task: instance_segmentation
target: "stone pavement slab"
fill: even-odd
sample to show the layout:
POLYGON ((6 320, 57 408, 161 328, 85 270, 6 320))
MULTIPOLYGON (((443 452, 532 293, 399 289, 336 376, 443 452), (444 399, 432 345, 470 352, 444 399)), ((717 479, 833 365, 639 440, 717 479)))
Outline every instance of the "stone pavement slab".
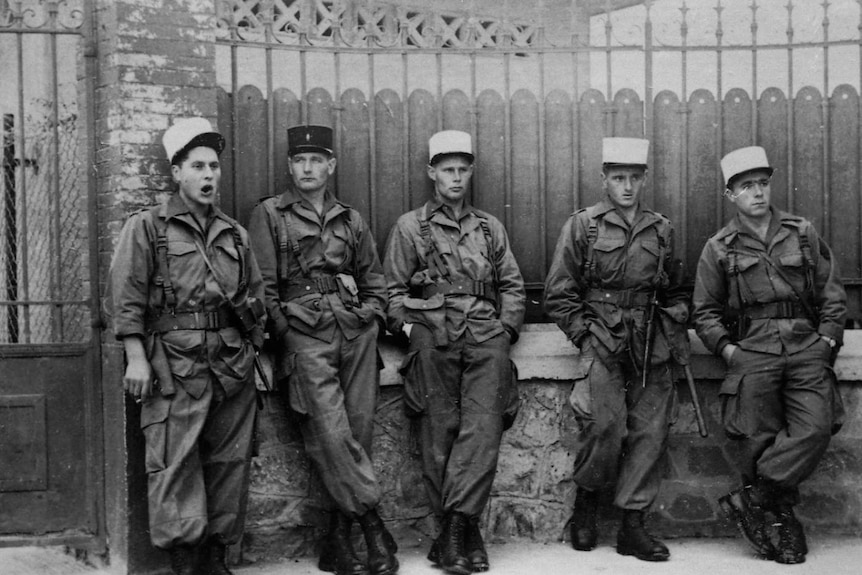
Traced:
MULTIPOLYGON (((618 555, 613 547, 605 543, 592 552, 576 552, 564 543, 543 544, 527 542, 514 542, 488 546, 492 568, 488 575, 724 575, 862 575, 862 537, 810 537, 810 551, 806 564, 787 566, 754 558, 741 539, 683 539, 667 541, 671 551, 671 559, 664 563, 650 563, 618 555)), ((0 550, 0 575, 116 575, 116 569, 100 568, 80 562, 56 548, 15 548, 0 550)), ((321 575, 313 558, 303 558, 234 567, 235 575, 321 575)), ((426 549, 414 546, 399 551, 400 575, 444 575, 443 571, 432 567, 425 558, 426 549)))

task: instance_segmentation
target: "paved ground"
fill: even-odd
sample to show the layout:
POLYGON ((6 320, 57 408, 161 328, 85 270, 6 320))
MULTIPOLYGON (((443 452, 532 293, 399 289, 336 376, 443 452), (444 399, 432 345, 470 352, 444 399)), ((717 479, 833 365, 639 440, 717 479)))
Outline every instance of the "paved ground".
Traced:
MULTIPOLYGON (((686 539, 668 541, 672 556, 667 563, 649 563, 616 554, 614 548, 604 545, 589 553, 575 551, 563 543, 546 545, 522 542, 488 546, 492 566, 489 575, 579 575, 584 574, 627 575, 859 575, 862 571, 862 538, 812 537, 810 543, 811 551, 805 564, 786 566, 753 558, 740 539, 686 539)), ((17 549, 0 549, 0 575, 114 575, 114 570, 84 565, 55 548, 21 548, 17 549)), ((233 568, 236 575, 322 575, 311 558, 233 568)), ((401 575, 443 575, 442 571, 429 566, 422 549, 412 548, 399 553, 401 575)))

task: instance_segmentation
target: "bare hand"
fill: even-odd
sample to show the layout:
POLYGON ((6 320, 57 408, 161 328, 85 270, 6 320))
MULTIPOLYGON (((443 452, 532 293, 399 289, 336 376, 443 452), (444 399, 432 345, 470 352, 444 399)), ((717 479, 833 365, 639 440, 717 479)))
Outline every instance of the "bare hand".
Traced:
POLYGON ((123 379, 124 389, 139 403, 151 396, 153 387, 153 373, 149 362, 145 359, 139 359, 128 362, 123 379))

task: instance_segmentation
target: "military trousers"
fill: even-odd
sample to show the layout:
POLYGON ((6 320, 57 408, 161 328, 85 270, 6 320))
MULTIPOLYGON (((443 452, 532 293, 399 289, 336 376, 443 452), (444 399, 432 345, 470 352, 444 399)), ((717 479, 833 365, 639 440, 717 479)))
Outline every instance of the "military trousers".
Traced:
POLYGON ((148 478, 148 501, 150 536, 154 546, 165 549, 180 545, 195 545, 210 537, 226 545, 237 543, 242 535, 246 513, 256 409, 254 385, 250 382, 229 398, 214 377, 210 376, 208 381, 201 396, 197 399, 187 393, 181 384, 177 384, 175 396, 163 397, 158 391, 142 405, 141 424, 145 438, 146 450, 145 464, 148 478))
POLYGON ((627 354, 605 358, 596 353, 591 340, 587 337, 581 347, 581 361, 570 398, 579 430, 576 442, 577 449, 574 472, 574 482, 581 487, 594 492, 615 484, 615 506, 629 510, 645 510, 650 507, 657 495, 661 480, 661 460, 665 452, 674 406, 675 392, 670 364, 666 362, 651 366, 645 387, 638 369, 627 354))
POLYGON ((511 386, 512 373, 509 358, 509 335, 504 333, 480 343, 468 331, 456 341, 440 347, 435 346, 433 334, 426 326, 416 323, 413 327, 410 338, 410 350, 401 371, 405 379, 405 402, 408 415, 415 419, 419 442, 424 480, 432 508, 438 514, 457 512, 478 516, 487 504, 495 475, 503 429, 503 416, 511 386))
POLYGON ((841 401, 834 383, 834 375, 829 364, 831 349, 825 342, 819 341, 797 353, 774 355, 737 348, 731 358, 720 392, 722 403, 722 418, 726 433, 730 438, 742 441, 741 459, 738 463, 744 483, 750 483, 759 477, 781 489, 791 505, 798 499, 798 485, 812 473, 827 449, 836 419, 835 408, 841 401))
POLYGON ((372 320, 365 331, 353 339, 347 339, 338 327, 331 342, 326 342, 290 328, 284 340, 288 354, 288 397, 291 410, 298 415, 306 453, 312 461, 327 491, 340 511, 359 517, 379 505, 381 494, 371 460, 374 418, 379 392, 379 374, 377 344, 378 324, 372 320))

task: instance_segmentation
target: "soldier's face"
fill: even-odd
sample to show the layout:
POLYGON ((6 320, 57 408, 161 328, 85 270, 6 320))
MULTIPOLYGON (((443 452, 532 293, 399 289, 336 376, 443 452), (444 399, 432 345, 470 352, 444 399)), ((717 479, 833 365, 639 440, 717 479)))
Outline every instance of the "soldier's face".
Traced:
POLYGON ((740 177, 736 180, 726 194, 729 200, 736 205, 738 211, 742 214, 751 218, 758 218, 769 214, 771 190, 770 184, 771 174, 766 170, 755 170, 740 177))
POLYGON ((325 154, 317 152, 306 152, 295 154, 289 158, 289 167, 295 188, 302 193, 308 193, 320 191, 326 187, 329 178, 334 172, 336 164, 336 159, 325 154))
POLYGON ((172 166, 172 174, 174 181, 178 183, 180 196, 189 208, 193 210, 208 210, 215 200, 221 176, 221 172, 218 154, 212 148, 201 146, 191 150, 181 164, 172 166))
POLYGON ((602 172, 603 188, 612 204, 621 209, 631 208, 637 205, 641 191, 645 181, 646 169, 638 166, 616 166, 609 167, 602 172))
POLYGON ((468 192, 473 170, 473 166, 466 158, 459 156, 450 156, 439 160, 436 164, 428 166, 428 174, 430 179, 434 181, 436 199, 449 205, 459 204, 468 192))

